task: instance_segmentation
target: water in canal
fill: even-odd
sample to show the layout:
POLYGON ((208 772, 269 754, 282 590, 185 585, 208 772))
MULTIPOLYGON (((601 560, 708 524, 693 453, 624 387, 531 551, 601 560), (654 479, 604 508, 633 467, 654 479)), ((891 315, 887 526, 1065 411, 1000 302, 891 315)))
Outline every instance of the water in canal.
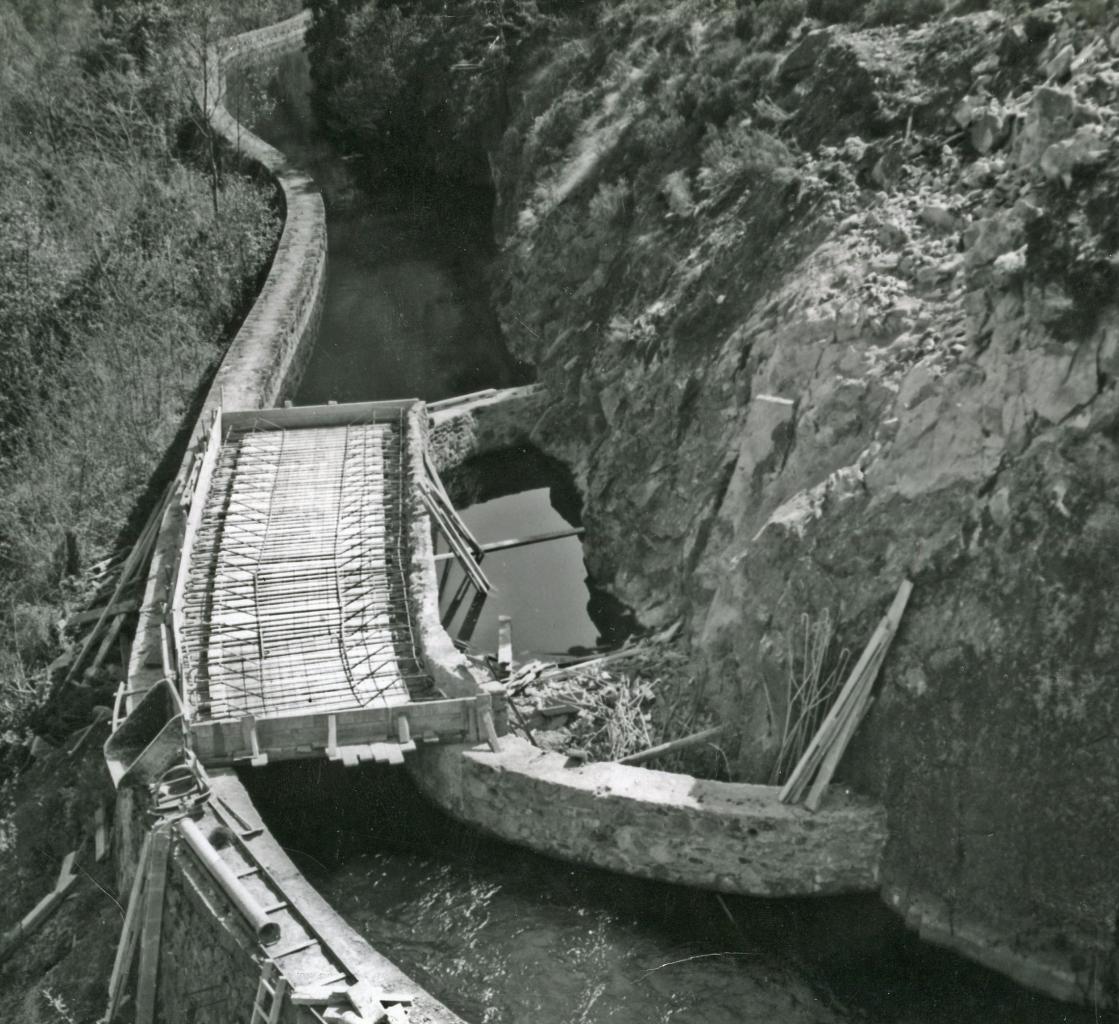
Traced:
MULTIPOLYGON (((1026 993, 988 972, 918 944, 874 898, 791 901, 730 899, 568 866, 468 831, 423 805, 404 774, 374 767, 353 771, 319 763, 270 767, 247 780, 277 835, 323 893, 370 942, 473 1024, 733 1024, 824 1024, 835 1021, 876 1021, 900 1024, 1051 1024, 1086 1021, 1091 1017, 1026 993)), ((328 197, 329 284, 321 334, 296 402, 414 397, 429 399, 524 381, 524 373, 508 356, 487 299, 486 265, 491 256, 488 196, 399 186, 367 196, 351 181, 351 167, 312 134, 305 95, 306 67, 293 60, 282 67, 277 103, 257 120, 259 132, 314 172, 328 197)), ((616 641, 617 620, 605 614, 591 620, 578 539, 488 558, 484 566, 502 594, 475 628, 475 644, 490 648, 498 611, 513 611, 519 657, 616 641)), ((483 541, 554 529, 579 520, 567 478, 523 453, 488 473, 493 493, 466 511, 467 521, 483 541)))

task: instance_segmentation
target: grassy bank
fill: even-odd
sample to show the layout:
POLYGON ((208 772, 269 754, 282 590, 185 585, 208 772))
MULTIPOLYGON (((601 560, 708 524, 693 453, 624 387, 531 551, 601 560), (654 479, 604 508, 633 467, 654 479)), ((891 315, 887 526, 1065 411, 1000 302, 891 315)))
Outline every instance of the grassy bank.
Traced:
MULTIPOLYGON (((73 736, 55 750, 41 746, 31 759, 26 742, 33 730, 60 742, 120 680, 119 664, 43 711, 50 684, 46 667, 70 642, 60 629, 65 617, 90 589, 91 567, 130 540, 169 473, 203 391, 266 271, 281 224, 272 189, 212 146, 206 123, 192 105, 187 71, 207 42, 293 14, 299 3, 283 0, 242 3, 87 0, 0 0, 0 360, 0 734, 0 876, 0 930, 11 926, 53 885, 62 857, 90 835, 94 806, 112 799, 100 750, 107 728, 98 724, 78 750, 73 736)), ((122 914, 110 863, 96 865, 87 854, 72 898, 0 968, 1 1019, 60 1024, 99 1019, 122 914)))
POLYGON ((217 363, 267 264, 279 229, 272 188, 212 159, 206 125, 191 105, 187 64, 208 41, 285 15, 298 4, 273 2, 238 5, 229 17, 215 3, 124 3, 107 0, 0 1, 0 355, 4 368, 0 389, 0 721, 14 741, 46 688, 43 667, 60 652, 58 623, 64 605, 81 593, 83 572, 128 537, 174 438, 189 421, 192 403, 217 363))

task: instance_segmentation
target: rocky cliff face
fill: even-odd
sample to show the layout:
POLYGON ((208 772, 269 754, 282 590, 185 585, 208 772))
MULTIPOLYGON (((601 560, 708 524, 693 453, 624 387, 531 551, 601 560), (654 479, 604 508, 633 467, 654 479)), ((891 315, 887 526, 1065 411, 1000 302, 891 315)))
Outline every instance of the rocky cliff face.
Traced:
POLYGON ((844 765, 848 779, 885 800, 891 822, 886 887, 898 909, 917 905, 958 933, 982 925, 985 943, 1053 962, 1081 983, 1113 990, 1119 871, 1112 844, 1119 831, 1119 486, 1119 351, 1116 102, 1119 98, 1119 31, 1106 6, 1081 3, 971 11, 905 26, 801 22, 797 4, 648 3, 613 4, 595 23, 554 39, 521 84, 519 109, 494 158, 502 252, 500 313, 516 353, 534 363, 556 401, 536 430, 540 445, 570 461, 584 490, 592 567, 651 626, 682 619, 703 668, 705 702, 742 729, 737 766, 743 777, 765 778, 773 763, 798 628, 830 612, 842 644, 858 650, 903 575, 915 581, 914 597, 881 678, 875 704, 844 765))

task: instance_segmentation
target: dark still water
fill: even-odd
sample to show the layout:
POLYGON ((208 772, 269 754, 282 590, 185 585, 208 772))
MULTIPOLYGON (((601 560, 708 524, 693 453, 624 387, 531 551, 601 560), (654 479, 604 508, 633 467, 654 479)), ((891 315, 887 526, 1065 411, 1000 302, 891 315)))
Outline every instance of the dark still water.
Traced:
POLYGON ((874 896, 791 901, 726 897, 575 867, 490 839, 447 818, 424 801, 405 772, 375 765, 348 770, 336 764, 303 762, 273 765, 244 774, 258 806, 280 840, 319 891, 375 946, 472 1024, 837 1024, 1088 1024, 1092 1015, 1034 996, 989 972, 917 942, 874 896))
POLYGON ((529 375, 508 354, 488 298, 486 267, 494 255, 491 227, 492 197, 485 189, 435 188, 430 183, 400 182, 379 186, 375 194, 359 188, 355 179, 374 170, 374 161, 341 159, 329 144, 315 136, 308 95, 309 75, 305 57, 286 58, 271 81, 252 74, 231 86, 230 109, 245 111, 256 132, 314 175, 326 199, 329 255, 326 297, 318 339, 295 397, 296 404, 416 398, 432 401, 481 389, 526 383, 529 375))
MULTIPOLYGON (((464 830, 425 804, 402 771, 306 763, 256 769, 244 778, 277 835, 323 893, 369 941, 474 1024, 734 1024, 829 1024, 836 1021, 876 1021, 903 1024, 1051 1024, 1086 1021, 1091 1017, 1030 995, 977 968, 919 945, 876 900, 776 901, 729 899, 568 866, 464 830)), ((271 89, 273 103, 256 121, 262 134, 314 173, 327 194, 330 255, 329 283, 321 336, 296 399, 298 403, 416 397, 433 400, 477 389, 521 383, 525 376, 506 353, 487 296, 485 267, 491 256, 488 196, 397 185, 370 198, 355 187, 350 164, 313 136, 306 95, 306 62, 286 61, 271 89)), ((586 590, 579 541, 573 540, 488 557, 484 565, 500 592, 473 630, 476 647, 493 649, 498 613, 512 614, 518 659, 620 640, 623 620, 602 596, 586 590)), ((577 501, 560 471, 531 469, 515 461, 452 474, 447 486, 482 542, 577 525, 577 501)), ((266 90, 248 80, 230 107, 243 114, 266 90)))

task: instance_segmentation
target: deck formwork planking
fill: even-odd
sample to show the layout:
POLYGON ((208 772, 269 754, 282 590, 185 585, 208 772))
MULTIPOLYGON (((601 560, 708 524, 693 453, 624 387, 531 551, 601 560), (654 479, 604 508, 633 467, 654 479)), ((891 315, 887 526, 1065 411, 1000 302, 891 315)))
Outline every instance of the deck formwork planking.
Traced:
POLYGON ((212 464, 194 496, 172 612, 177 663, 191 724, 205 762, 235 761, 271 741, 273 756, 331 755, 340 741, 361 746, 412 735, 433 740, 449 729, 454 739, 476 735, 477 707, 491 699, 482 692, 450 699, 435 687, 416 643, 408 591, 411 494, 418 484, 406 440, 407 404, 347 418, 346 406, 218 416, 208 456, 212 464))

